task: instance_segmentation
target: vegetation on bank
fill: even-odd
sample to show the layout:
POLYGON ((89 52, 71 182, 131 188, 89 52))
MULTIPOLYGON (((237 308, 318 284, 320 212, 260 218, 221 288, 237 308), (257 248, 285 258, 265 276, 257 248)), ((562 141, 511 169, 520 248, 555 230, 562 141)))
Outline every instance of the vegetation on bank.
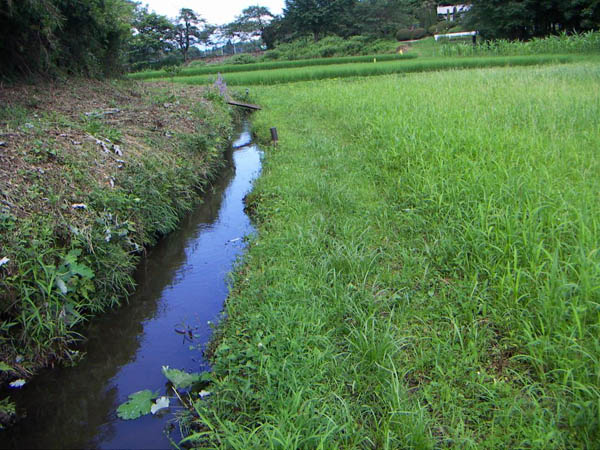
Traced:
MULTIPOLYGON (((395 61, 379 61, 377 56, 368 62, 345 64, 338 64, 323 66, 310 66, 295 68, 260 70, 245 72, 235 72, 225 73, 223 77, 227 84, 233 86, 266 85, 337 78, 374 76, 398 73, 407 73, 437 71, 457 69, 509 66, 526 66, 573 62, 577 60, 577 56, 565 55, 531 55, 529 56, 495 57, 456 58, 424 58, 395 61)), ((215 75, 201 75, 197 76, 173 77, 172 81, 191 85, 208 84, 214 81, 215 75)))
POLYGON ((599 263, 598 157, 599 67, 595 62, 531 68, 500 68, 348 80, 253 88, 254 99, 264 107, 253 119, 259 135, 266 137, 270 126, 278 126, 278 147, 267 148, 262 174, 247 202, 260 230, 234 277, 234 287, 215 341, 212 396, 194 401, 195 418, 187 417, 188 443, 227 448, 574 448, 593 448, 599 440, 600 370, 599 263))
POLYGON ((144 248, 175 228, 180 217, 196 204, 224 163, 223 151, 232 132, 232 113, 218 93, 204 88, 138 84, 134 82, 99 82, 71 79, 67 82, 5 87, 0 92, 0 302, 0 382, 28 376, 39 367, 59 361, 76 360, 78 355, 71 346, 78 337, 79 326, 89 318, 124 301, 133 286, 131 274, 144 248))

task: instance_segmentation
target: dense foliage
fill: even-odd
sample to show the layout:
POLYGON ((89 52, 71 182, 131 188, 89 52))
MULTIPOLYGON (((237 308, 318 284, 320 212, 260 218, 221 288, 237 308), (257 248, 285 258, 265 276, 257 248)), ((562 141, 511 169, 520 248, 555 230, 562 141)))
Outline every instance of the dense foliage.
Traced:
POLYGON ((0 0, 0 76, 65 73, 99 77, 119 74, 129 67, 137 69, 162 61, 172 64, 187 60, 191 55, 200 53, 195 44, 207 42, 214 29, 192 10, 183 8, 174 20, 155 13, 130 0, 24 0, 20 1, 0 0))
POLYGON ((537 36, 544 36, 562 31, 584 31, 597 28, 600 21, 600 2, 594 0, 473 0, 473 6, 467 17, 468 22, 481 32, 484 37, 493 38, 525 39, 537 36))
MULTIPOLYGON (((259 28, 256 24, 250 27, 254 32, 253 36, 260 36, 269 49, 279 47, 281 43, 290 42, 307 36, 316 41, 332 35, 344 38, 357 35, 378 38, 396 38, 400 40, 419 39, 429 34, 458 31, 464 28, 479 30, 484 38, 526 39, 567 32, 583 32, 597 28, 600 21, 600 3, 595 0, 579 0, 542 2, 538 0, 474 0, 470 10, 447 16, 438 15, 436 9, 437 5, 451 5, 453 2, 438 2, 431 0, 286 0, 283 15, 273 16, 263 7, 259 28)), ((248 14, 244 14, 228 27, 239 28, 248 14)))
POLYGON ((0 0, 0 75, 43 73, 53 72, 57 70, 93 76, 114 74, 122 70, 125 60, 124 46, 130 34, 134 5, 130 0, 24 0, 18 1, 0 0))

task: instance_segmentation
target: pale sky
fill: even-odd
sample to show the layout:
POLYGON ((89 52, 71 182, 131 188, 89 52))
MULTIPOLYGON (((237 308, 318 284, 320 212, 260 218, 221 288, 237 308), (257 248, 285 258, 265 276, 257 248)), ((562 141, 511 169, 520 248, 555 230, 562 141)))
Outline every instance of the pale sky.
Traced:
POLYGON ((249 6, 256 5, 267 7, 273 14, 280 14, 284 5, 284 0, 141 0, 141 3, 149 6, 149 10, 172 18, 176 17, 181 8, 188 8, 193 10, 201 15, 206 20, 210 23, 219 25, 231 22, 236 16, 241 14, 242 10, 249 6))

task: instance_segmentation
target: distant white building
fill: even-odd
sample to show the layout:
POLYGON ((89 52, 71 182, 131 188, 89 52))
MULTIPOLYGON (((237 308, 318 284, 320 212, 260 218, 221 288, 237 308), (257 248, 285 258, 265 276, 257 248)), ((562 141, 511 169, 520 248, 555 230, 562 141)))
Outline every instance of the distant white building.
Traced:
POLYGON ((471 5, 465 4, 457 4, 459 5, 443 6, 437 6, 437 12, 438 16, 445 16, 448 20, 453 21, 455 14, 460 14, 467 11, 471 9, 471 5))

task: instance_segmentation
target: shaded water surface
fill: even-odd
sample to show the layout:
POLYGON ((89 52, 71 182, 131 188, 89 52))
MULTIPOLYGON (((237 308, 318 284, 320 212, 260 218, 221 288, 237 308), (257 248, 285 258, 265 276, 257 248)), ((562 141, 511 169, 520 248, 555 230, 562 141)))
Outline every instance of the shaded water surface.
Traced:
MULTIPOLYGON (((260 170, 260 156, 258 147, 250 145, 233 151, 231 164, 195 212, 182 221, 180 229, 161 240, 142 262, 136 275, 138 288, 127 305, 94 321, 84 333, 89 337, 83 349, 87 356, 75 367, 56 369, 42 373, 12 396, 19 407, 27 410, 27 418, 11 429, 0 432, 0 447, 9 448, 170 448, 169 440, 162 429, 172 421, 173 414, 151 415, 127 422, 116 417, 116 408, 133 392, 146 389, 166 394, 166 380, 161 372, 161 365, 196 372, 208 367, 197 347, 207 342, 212 331, 208 322, 217 320, 228 292, 227 275, 244 247, 243 237, 253 230, 244 210, 243 199, 260 170), (177 333, 175 329, 193 329, 193 341, 177 333)), ((234 149, 250 142, 250 134, 245 129, 234 144, 234 149)))

